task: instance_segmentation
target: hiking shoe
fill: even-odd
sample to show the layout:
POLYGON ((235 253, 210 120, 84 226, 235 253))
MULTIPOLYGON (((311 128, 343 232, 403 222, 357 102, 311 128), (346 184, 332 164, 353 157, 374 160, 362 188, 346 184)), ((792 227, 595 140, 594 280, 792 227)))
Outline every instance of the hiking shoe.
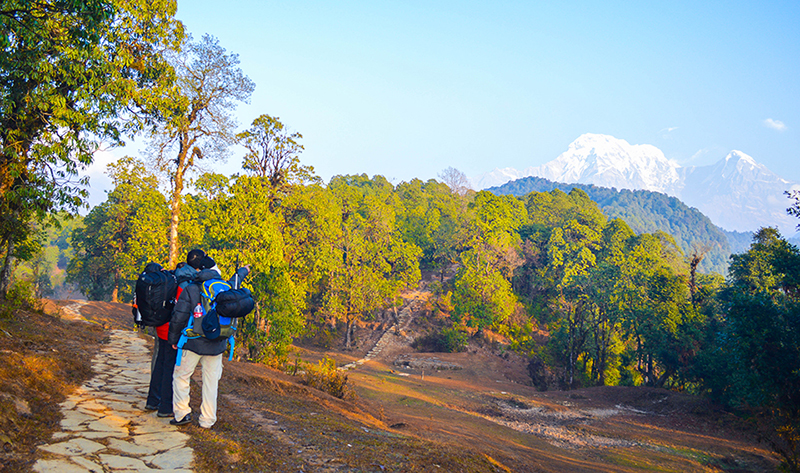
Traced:
POLYGON ((159 406, 157 405, 152 405, 146 404, 145 406, 145 410, 150 411, 154 411, 159 409, 159 406))
POLYGON ((191 413, 188 413, 182 420, 172 419, 170 422, 171 425, 179 426, 180 425, 184 425, 190 423, 192 419, 191 418, 191 413))
POLYGON ((158 412, 157 415, 157 417, 162 418, 173 417, 175 413, 171 412, 167 413, 158 412))

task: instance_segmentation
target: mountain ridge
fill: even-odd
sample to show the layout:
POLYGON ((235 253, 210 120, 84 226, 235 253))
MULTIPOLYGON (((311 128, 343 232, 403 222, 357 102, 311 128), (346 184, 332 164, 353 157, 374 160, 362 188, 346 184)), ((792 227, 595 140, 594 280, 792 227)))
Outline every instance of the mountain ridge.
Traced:
POLYGON ((800 188, 800 184, 780 177, 742 151, 733 150, 714 164, 703 166, 682 166, 666 157, 661 150, 652 145, 631 145, 627 141, 608 135, 586 133, 571 143, 566 151, 553 160, 542 165, 529 167, 522 171, 511 168, 497 168, 471 180, 476 189, 497 187, 515 179, 534 176, 544 178, 554 182, 588 184, 615 189, 644 190, 663 193, 680 199, 691 207, 697 208, 719 227, 728 230, 749 232, 763 226, 775 226, 788 235, 793 234, 796 223, 784 210, 790 205, 783 192, 800 188))
MULTIPOLYGON (((609 219, 620 218, 637 234, 650 233, 660 230, 672 235, 685 254, 699 252, 705 255, 699 267, 700 271, 706 273, 715 272, 726 275, 728 264, 728 259, 731 253, 742 248, 742 243, 718 227, 706 216, 695 208, 689 207, 679 199, 663 193, 644 190, 615 189, 589 184, 574 183, 570 184, 560 183, 534 176, 528 176, 487 190, 496 194, 507 194, 519 197, 526 195, 533 191, 540 192, 548 192, 557 189, 567 193, 576 188, 585 191, 609 219)), ((748 236, 744 235, 738 240, 750 240, 748 236)))

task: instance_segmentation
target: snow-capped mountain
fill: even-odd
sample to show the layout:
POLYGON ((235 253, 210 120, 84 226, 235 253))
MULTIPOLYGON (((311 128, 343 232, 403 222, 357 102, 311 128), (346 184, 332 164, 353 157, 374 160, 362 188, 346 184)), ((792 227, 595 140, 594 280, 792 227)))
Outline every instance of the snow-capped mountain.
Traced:
POLYGON ((525 174, 536 176, 559 182, 591 183, 600 186, 633 189, 641 189, 669 193, 673 191, 680 180, 678 164, 668 160, 659 149, 651 145, 631 145, 626 141, 606 135, 594 134, 584 134, 570 144, 568 150, 555 159, 541 166, 526 169, 525 174))
POLYGON ((529 176, 541 177, 557 182, 591 184, 606 187, 649 190, 675 196, 704 213, 717 225, 728 230, 752 231, 762 226, 776 226, 788 236, 794 233, 797 221, 786 214, 785 210, 790 204, 783 191, 800 188, 800 184, 783 179, 741 151, 733 151, 714 165, 695 167, 683 167, 665 157, 662 151, 651 145, 632 145, 624 140, 601 134, 584 134, 570 144, 567 150, 555 159, 541 166, 528 168, 521 172, 511 168, 498 169, 472 179, 473 188, 480 189, 501 185, 513 180, 529 176))
POLYGON ((485 173, 477 177, 469 179, 471 187, 474 189, 485 189, 501 185, 514 180, 529 176, 531 174, 525 174, 513 168, 496 168, 489 173, 485 173))
POLYGON ((776 226, 787 236, 794 234, 797 220, 787 215, 786 208, 790 206, 790 202, 784 194, 786 190, 800 189, 800 184, 786 180, 773 173, 763 165, 758 163, 750 156, 740 151, 734 150, 715 164, 707 166, 683 168, 684 177, 682 188, 677 196, 686 203, 697 208, 718 225, 726 229, 741 231, 751 231, 764 226, 776 226))

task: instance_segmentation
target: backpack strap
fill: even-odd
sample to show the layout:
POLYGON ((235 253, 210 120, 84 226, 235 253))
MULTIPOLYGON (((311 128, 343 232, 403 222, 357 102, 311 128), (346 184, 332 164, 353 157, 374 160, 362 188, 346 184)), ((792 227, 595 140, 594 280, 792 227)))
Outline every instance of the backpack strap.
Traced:
MULTIPOLYGON (((217 293, 213 285, 221 284, 228 289, 232 288, 228 283, 223 280, 213 280, 199 283, 201 292, 201 304, 206 314, 215 306, 212 295, 217 293)), ((190 314, 189 320, 186 327, 182 330, 181 335, 177 344, 178 349, 177 351, 176 366, 180 366, 183 347, 189 339, 200 338, 199 335, 189 337, 188 332, 193 329, 194 315, 190 314)), ((230 362, 233 356, 235 345, 235 331, 228 339, 230 347, 229 358, 230 362)), ((179 287, 179 295, 181 290, 179 287)))
MULTIPOLYGON (((188 340, 191 338, 198 338, 198 336, 189 337, 188 331, 192 329, 194 320, 194 314, 190 313, 189 319, 186 327, 181 331, 181 335, 177 344, 176 366, 180 366, 182 355, 183 348, 188 340)), ((179 296, 182 290, 179 286, 178 292, 179 296)), ((204 287, 201 283, 201 293, 204 287)), ((202 300, 202 294, 201 297, 202 300)))
MULTIPOLYGON (((180 366, 182 356, 182 352, 183 348, 186 343, 190 338, 187 333, 193 326, 193 321, 194 317, 191 313, 187 326, 182 330, 181 335, 177 344, 177 351, 176 366, 180 366)), ((190 337, 193 338, 198 338, 196 337, 190 337)))

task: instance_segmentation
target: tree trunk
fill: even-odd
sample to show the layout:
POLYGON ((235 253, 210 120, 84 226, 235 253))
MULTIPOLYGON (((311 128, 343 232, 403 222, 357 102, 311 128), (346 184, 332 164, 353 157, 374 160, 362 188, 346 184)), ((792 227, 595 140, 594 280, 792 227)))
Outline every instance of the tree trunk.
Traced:
POLYGON ((13 258, 12 254, 15 246, 12 238, 8 238, 6 245, 6 252, 2 267, 0 270, 0 298, 5 299, 7 298, 8 291, 10 287, 11 277, 13 262, 13 258))
POLYGON ((171 212, 169 240, 169 252, 168 267, 172 268, 177 265, 178 257, 178 228, 180 217, 180 201, 182 189, 182 178, 176 176, 170 207, 171 212))
POLYGON ((181 196, 184 185, 184 175, 188 167, 187 161, 188 149, 188 144, 185 139, 182 139, 180 149, 176 160, 177 166, 175 174, 172 178, 173 184, 170 206, 171 211, 169 241, 169 253, 168 268, 173 269, 179 260, 178 255, 179 246, 178 235, 178 227, 180 219, 181 205, 181 196))
POLYGON ((575 344, 574 321, 569 321, 570 325, 569 330, 569 359, 568 372, 569 378, 568 385, 570 389, 573 387, 574 378, 575 362, 575 344))
POLYGON ((397 308, 396 304, 393 304, 393 312, 394 320, 395 334, 399 335, 400 331, 400 323, 398 315, 397 308))
POLYGON ((345 344, 345 348, 348 349, 351 347, 351 336, 353 323, 352 319, 348 316, 346 325, 345 344))
POLYGON ((115 303, 119 302, 119 283, 120 279, 119 275, 119 271, 115 271, 114 274, 114 284, 111 296, 111 302, 115 303))
POLYGON ((690 263, 690 275, 689 286, 692 304, 696 304, 696 293, 697 289, 696 278, 696 274, 697 268, 703 259, 705 254, 698 254, 696 251, 692 256, 690 263))
POLYGON ((256 303, 255 305, 256 309, 256 316, 257 330, 260 332, 264 332, 266 328, 266 320, 261 314, 260 308, 260 304, 256 303))

